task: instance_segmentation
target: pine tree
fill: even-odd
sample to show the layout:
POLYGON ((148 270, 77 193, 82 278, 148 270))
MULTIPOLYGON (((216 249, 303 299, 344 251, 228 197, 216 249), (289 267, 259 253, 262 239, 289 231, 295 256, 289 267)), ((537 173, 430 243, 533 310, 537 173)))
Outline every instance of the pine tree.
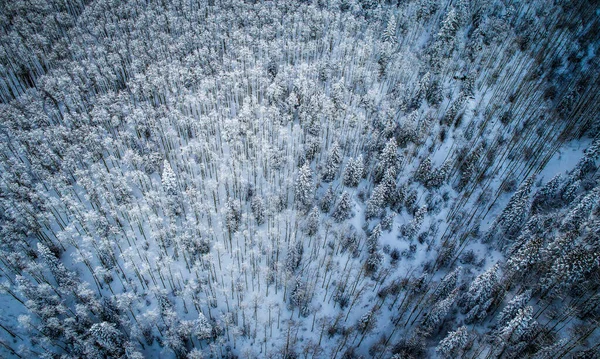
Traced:
POLYGON ((173 195, 177 193, 177 178, 168 161, 165 158, 163 166, 163 172, 161 178, 162 184, 164 189, 166 193, 173 195))
POLYGON ((418 85, 417 86, 417 91, 415 95, 412 100, 412 108, 418 109, 420 106, 422 100, 426 95, 432 81, 430 72, 427 72, 419 81, 418 85))
MULTIPOLYGON (((511 198, 503 211, 497 219, 492 227, 492 231, 498 227, 502 234, 511 238, 518 234, 529 210, 529 195, 533 182, 533 178, 530 178, 523 182, 523 183, 511 198)), ((501 242, 502 246, 505 243, 501 242)))
POLYGON ((562 179, 561 174, 558 174, 555 176, 539 190, 535 194, 533 197, 532 206, 532 213, 536 213, 548 207, 552 207, 557 203, 558 193, 562 179))
POLYGON ((438 285, 434 291, 431 297, 433 301, 437 301, 441 298, 447 297, 456 287, 458 281, 458 277, 459 273, 463 268, 459 266, 445 276, 438 285))
POLYGON ((397 26, 396 17, 392 14, 388 20, 386 28, 383 33, 382 38, 385 42, 395 43, 396 41, 396 28, 397 26))
POLYGON ((323 212, 328 213, 330 210, 334 202, 334 198, 335 194, 332 187, 330 185, 326 191, 322 198, 320 202, 320 207, 323 212))
POLYGON ((500 313, 498 316, 498 326, 503 327, 518 314, 519 310, 523 309, 531 298, 531 290, 528 290, 516 296, 508 302, 504 309, 500 313))
POLYGON ((296 182, 295 193, 296 202, 299 208, 305 209, 311 205, 313 198, 313 193, 314 187, 312 177, 312 171, 307 161, 300 169, 296 182))
POLYGON ((466 326, 460 326, 456 331, 450 332, 448 334, 445 338, 441 340, 439 344, 436 348, 436 351, 445 358, 454 358, 460 350, 464 348, 468 341, 468 332, 466 326))
POLYGON ((441 28, 437 35, 438 39, 446 43, 451 41, 454 37, 459 27, 459 19, 457 14, 453 7, 448 12, 444 20, 443 20, 441 28))
POLYGON ((307 235, 311 236, 315 235, 318 231, 319 227, 320 214, 318 208, 315 206, 308 215, 304 229, 307 235))
POLYGON ((65 266, 61 263, 59 259, 55 257, 48 247, 41 243, 37 244, 39 254, 46 264, 54 276, 57 282, 62 289, 69 290, 74 290, 77 286, 77 281, 75 276, 65 268, 65 266))
POLYGON ((550 278, 556 281, 559 281, 560 285, 565 286, 580 282, 585 279, 588 274, 597 271, 600 266, 600 251, 596 248, 587 248, 583 246, 576 246, 565 255, 559 256, 552 266, 551 270, 548 274, 550 278))
POLYGON ((356 187, 362 178, 363 172, 364 171, 362 154, 356 159, 350 158, 344 172, 343 181, 344 185, 351 187, 356 187))
POLYGON ((381 183, 376 186, 374 190, 366 204, 366 208, 365 215, 366 219, 372 219, 370 218, 380 217, 383 213, 385 209, 386 202, 386 197, 389 193, 388 185, 381 183))
POLYGON ((238 202, 231 198, 226 202, 225 212, 226 220, 226 225, 229 232, 232 233, 236 232, 238 230, 241 220, 241 210, 238 202))
POLYGON ((600 188, 599 186, 586 195, 567 215, 564 219, 561 224, 561 231, 579 231, 581 225, 586 218, 588 218, 594 206, 596 206, 599 198, 600 188))
POLYGON ((380 224, 377 224, 367 239, 366 244, 368 255, 365 265, 365 267, 367 274, 372 274, 378 271, 380 265, 383 259, 381 254, 379 251, 379 239, 381 235, 382 229, 380 224))
POLYGON ((419 182, 423 184, 427 183, 431 175, 432 169, 431 159, 429 157, 420 163, 414 175, 414 179, 419 182))
POLYGON ((212 338, 213 334, 213 327, 203 313, 200 312, 198 317, 196 321, 196 326, 194 334, 199 340, 206 340, 212 338))
POLYGON ((438 188, 443 185, 447 178, 449 174, 451 169, 451 165, 449 161, 446 161, 441 167, 433 171, 429 177, 425 185, 428 188, 438 188))
POLYGON ((336 222, 342 222, 347 219, 351 217, 351 209, 352 207, 350 195, 345 191, 341 196, 339 201, 332 215, 336 222))
POLYGON ((260 196, 254 196, 252 199, 251 206, 252 212, 254 215, 257 225, 262 225, 265 221, 265 212, 266 212, 263 200, 260 196))
POLYGON ((408 224, 403 225, 401 228, 401 233, 409 239, 413 239, 417 234, 422 224, 424 219, 427 212, 427 206, 421 206, 415 213, 413 220, 408 224))
POLYGON ((342 161, 342 152, 340 147, 338 143, 334 142, 330 151, 328 158, 324 167, 322 177, 323 181, 328 182, 334 180, 336 176, 337 172, 342 161))
POLYGON ((542 255, 541 251, 545 242, 542 237, 535 236, 531 238, 507 259, 507 267, 514 273, 519 273, 522 275, 526 273, 534 265, 542 260, 542 255))
POLYGON ((398 162, 397 144, 395 138, 391 138, 386 144, 378 158, 378 162, 375 169, 374 176, 375 182, 379 183, 385 174, 388 169, 393 168, 397 168, 398 162))
POLYGON ((533 311, 533 307, 529 306, 518 310, 518 311, 514 318, 509 321, 505 326, 501 327, 498 333, 498 338, 507 343, 513 343, 518 342, 531 326, 535 322, 532 317, 533 311))
POLYGON ((294 243, 289 246, 288 251, 286 262, 286 270, 291 273, 292 273, 297 269, 300 264, 304 250, 302 242, 299 241, 294 243))
POLYGON ((451 293, 444 299, 435 303, 427 315, 422 322, 421 327, 424 333, 431 334, 441 323, 447 314, 450 308, 454 302, 458 293, 458 289, 456 289, 451 293))
POLYGON ((481 305, 491 298, 497 285, 499 264, 495 264, 483 273, 476 277, 469 287, 468 291, 465 295, 467 311, 469 310, 477 305, 481 305))
POLYGON ((120 356, 123 351, 124 351, 123 346, 124 338, 123 334, 119 331, 113 323, 102 322, 93 324, 89 330, 90 334, 99 345, 110 354, 113 355, 120 356))

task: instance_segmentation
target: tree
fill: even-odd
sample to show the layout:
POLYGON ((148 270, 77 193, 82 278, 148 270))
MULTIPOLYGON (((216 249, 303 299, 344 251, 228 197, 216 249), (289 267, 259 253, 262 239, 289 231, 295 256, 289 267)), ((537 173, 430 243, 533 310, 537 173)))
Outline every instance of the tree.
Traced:
POLYGON ((313 188, 312 171, 307 161, 301 168, 300 168, 296 182, 295 193, 296 202, 299 208, 305 209, 311 205, 313 198, 313 188))
POLYGON ((76 277, 72 273, 68 271, 58 258, 55 257, 48 247, 41 243, 36 244, 38 248, 38 252, 54 276, 59 286, 66 290, 75 290, 77 283, 76 277))
POLYGON ((419 182, 423 184, 427 183, 431 175, 432 170, 432 166, 430 158, 426 158, 425 160, 420 163, 414 175, 414 179, 419 182))
POLYGON ((436 303, 434 305, 426 316, 421 323, 421 327, 424 333, 431 334, 441 323, 447 314, 450 308, 456 299, 458 292, 457 288, 453 291, 447 297, 436 303))
POLYGON ((286 270, 291 273, 292 273, 299 267, 302 257, 304 250, 302 242, 299 241, 289 245, 286 262, 286 270))
POLYGON ((386 197, 389 192, 388 186, 382 183, 376 186, 374 190, 366 204, 366 208, 365 215, 366 219, 378 217, 382 215, 384 211, 386 203, 386 197))
POLYGON ((252 212, 254 215, 257 225, 262 225, 265 221, 265 216, 266 212, 264 204, 262 197, 261 197, 257 195, 252 198, 251 206, 252 212))
POLYGON ((445 358, 452 358, 456 357, 457 352, 461 350, 466 344, 468 340, 468 332, 466 326, 460 326, 456 331, 450 332, 447 335, 444 339, 442 339, 436 348, 436 351, 445 358))
POLYGON ((588 218, 591 212, 593 207, 597 205, 598 200, 600 191, 600 187, 598 187, 588 193, 567 215, 564 219, 561 224, 561 231, 578 231, 583 221, 588 218))
POLYGON ((441 41, 446 42, 446 43, 451 41, 456 33, 459 27, 459 19, 457 14, 453 7, 451 8, 446 15, 446 17, 443 21, 440 30, 437 35, 437 38, 441 41))
POLYGON ((196 324, 194 334, 199 340, 206 340, 212 338, 213 334, 213 327, 203 313, 199 312, 198 318, 196 320, 196 324))
POLYGON ((499 329, 498 336, 499 339, 506 343, 511 343, 518 342, 531 326, 535 322, 532 317, 533 311, 533 307, 529 306, 518 310, 518 311, 514 318, 512 319, 499 329))
POLYGON ((124 338, 123 334, 119 331, 113 323, 102 322, 100 323, 94 323, 89 330, 91 336, 105 351, 111 355, 120 356, 124 350, 123 346, 124 338))
POLYGON ((532 211, 534 214, 548 207, 551 207, 555 205, 557 201, 555 200, 560 197, 558 194, 562 178, 561 174, 557 174, 540 189, 537 191, 533 197, 532 206, 532 211))
POLYGON ((373 274, 378 271, 380 265, 383 259, 383 258, 379 250, 379 239, 382 230, 380 224, 376 225, 371 233, 367 239, 366 244, 368 254, 365 266, 367 274, 373 274))
POLYGON ((335 194, 332 187, 330 185, 326 191, 322 198, 320 202, 320 207, 323 212, 329 212, 334 202, 334 198, 335 194))
POLYGON ((415 213, 413 220, 408 224, 402 225, 401 229, 401 233, 409 239, 413 239, 418 232, 422 224, 424 219, 427 212, 427 206, 421 206, 415 213))
POLYGON ((503 328, 508 322, 517 316, 518 312, 526 306, 531 297, 531 290, 528 290, 516 296, 508 302, 504 309, 500 313, 498 316, 498 325, 503 328))
POLYGON ((383 33, 382 38, 385 42, 395 43, 396 41, 396 30, 397 24, 396 17, 392 14, 388 20, 386 28, 383 33))
POLYGON ((333 213, 332 216, 337 222, 342 222, 347 219, 351 217, 351 213, 352 205, 350 196, 347 192, 343 192, 333 213))
POLYGON ((459 273, 463 268, 459 266, 445 276, 440 282, 434 291, 431 297, 433 301, 437 301, 441 298, 446 298, 456 287, 458 281, 458 277, 459 273))
POLYGON ((328 182, 334 180, 342 160, 342 152, 340 147, 338 143, 334 142, 331 149, 328 157, 324 167, 322 177, 323 181, 328 182))
POLYGON ((374 179, 376 183, 379 183, 385 174, 388 169, 397 167, 398 161, 397 144, 395 138, 390 138, 379 155, 377 164, 375 168, 374 175, 374 179))
POLYGON ((364 169, 363 164, 363 158, 360 154, 357 159, 350 158, 348 162, 344 171, 343 180, 344 185, 351 187, 356 187, 362 178, 364 169))
POLYGON ((304 229, 307 235, 312 236, 318 232, 319 226, 320 214, 318 208, 315 206, 308 215, 304 229))
POLYGON ((240 206, 238 202, 231 198, 226 202, 225 213, 227 230, 231 233, 233 233, 237 231, 239 227, 241 219, 241 211, 240 206))
POLYGON ((495 264, 483 273, 477 276, 473 282, 471 283, 467 292, 464 296, 464 301, 467 311, 469 311, 479 304, 480 309, 486 310, 481 308, 493 295, 497 284, 499 264, 495 264))
POLYGON ((168 161, 165 159, 164 161, 162 174, 161 179, 163 187, 166 193, 173 195, 177 193, 177 178, 168 161))

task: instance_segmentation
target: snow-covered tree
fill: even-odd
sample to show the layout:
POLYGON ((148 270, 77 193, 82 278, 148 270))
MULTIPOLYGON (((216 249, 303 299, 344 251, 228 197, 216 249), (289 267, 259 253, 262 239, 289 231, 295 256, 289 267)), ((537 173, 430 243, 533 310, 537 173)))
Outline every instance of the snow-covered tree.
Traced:
POLYGON ((535 321, 533 319, 533 307, 529 306, 524 307, 526 308, 519 309, 513 319, 507 322, 504 326, 499 329, 498 336, 499 339, 506 343, 517 342, 521 339, 524 334, 529 330, 535 321))
POLYGON ((445 358, 454 358, 461 349, 467 344, 468 340, 468 332, 466 326, 461 326, 455 331, 449 332, 445 338, 441 340, 436 349, 439 354, 445 358))
POLYGON ((175 173, 172 169, 170 163, 165 159, 164 161, 162 174, 161 179, 163 187, 166 193, 171 194, 177 194, 177 178, 175 173))
POLYGON ((344 171, 343 180, 344 185, 351 187, 356 187, 362 178, 364 169, 363 160, 362 155, 359 155, 356 159, 350 158, 348 162, 344 171))
POLYGON ((498 326, 502 327, 515 317, 519 311, 525 307, 531 298, 531 290, 527 290, 511 299, 500 313, 498 316, 498 326))
POLYGON ((342 151, 338 143, 334 142, 330 151, 326 162, 323 169, 322 176, 323 181, 328 182, 334 180, 337 174, 340 165, 342 161, 342 151))
POLYGON ((312 178, 313 174, 311 169, 308 163, 306 163, 300 168, 296 182, 295 192, 296 198, 296 202, 299 208, 306 208, 311 205, 313 199, 313 195, 314 187, 312 178))
POLYGON ((100 323, 95 323, 90 327, 89 332, 93 339, 105 350, 110 354, 119 356, 124 350, 123 345, 124 338, 123 334, 119 331, 113 323, 102 322, 100 323))
POLYGON ((254 196, 252 199, 251 204, 252 213, 253 213, 257 224, 260 225, 264 223, 265 221, 266 211, 262 197, 258 196, 254 196))
POLYGON ((196 321, 196 326, 194 331, 194 335, 200 340, 204 340, 212 338, 213 332, 213 327, 206 317, 200 312, 196 321))
POLYGON ((341 196, 336 206, 332 216, 337 222, 342 222, 347 219, 351 217, 352 213, 352 204, 350 196, 346 191, 341 196))

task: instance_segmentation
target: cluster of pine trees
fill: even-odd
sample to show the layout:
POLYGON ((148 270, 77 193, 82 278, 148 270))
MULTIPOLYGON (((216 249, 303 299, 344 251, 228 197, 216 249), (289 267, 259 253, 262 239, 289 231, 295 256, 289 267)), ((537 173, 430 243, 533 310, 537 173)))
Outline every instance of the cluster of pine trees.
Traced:
POLYGON ((434 0, 381 1, 373 0, 254 1, 220 0, 17 0, 0 2, 0 298, 7 306, 0 310, 0 356, 20 358, 347 358, 593 358, 600 349, 600 118, 599 7, 594 1, 434 0), (571 160, 556 167, 559 152, 571 160))

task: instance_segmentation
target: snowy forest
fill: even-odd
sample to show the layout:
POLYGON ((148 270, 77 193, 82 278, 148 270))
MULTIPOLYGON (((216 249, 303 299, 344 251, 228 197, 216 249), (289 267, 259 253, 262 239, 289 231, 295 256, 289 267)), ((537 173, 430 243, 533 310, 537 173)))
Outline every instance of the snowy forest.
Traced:
POLYGON ((600 343, 600 4, 592 0, 247 0, 0 0, 0 358, 92 359, 201 358, 360 359, 476 358, 599 359, 600 343))

